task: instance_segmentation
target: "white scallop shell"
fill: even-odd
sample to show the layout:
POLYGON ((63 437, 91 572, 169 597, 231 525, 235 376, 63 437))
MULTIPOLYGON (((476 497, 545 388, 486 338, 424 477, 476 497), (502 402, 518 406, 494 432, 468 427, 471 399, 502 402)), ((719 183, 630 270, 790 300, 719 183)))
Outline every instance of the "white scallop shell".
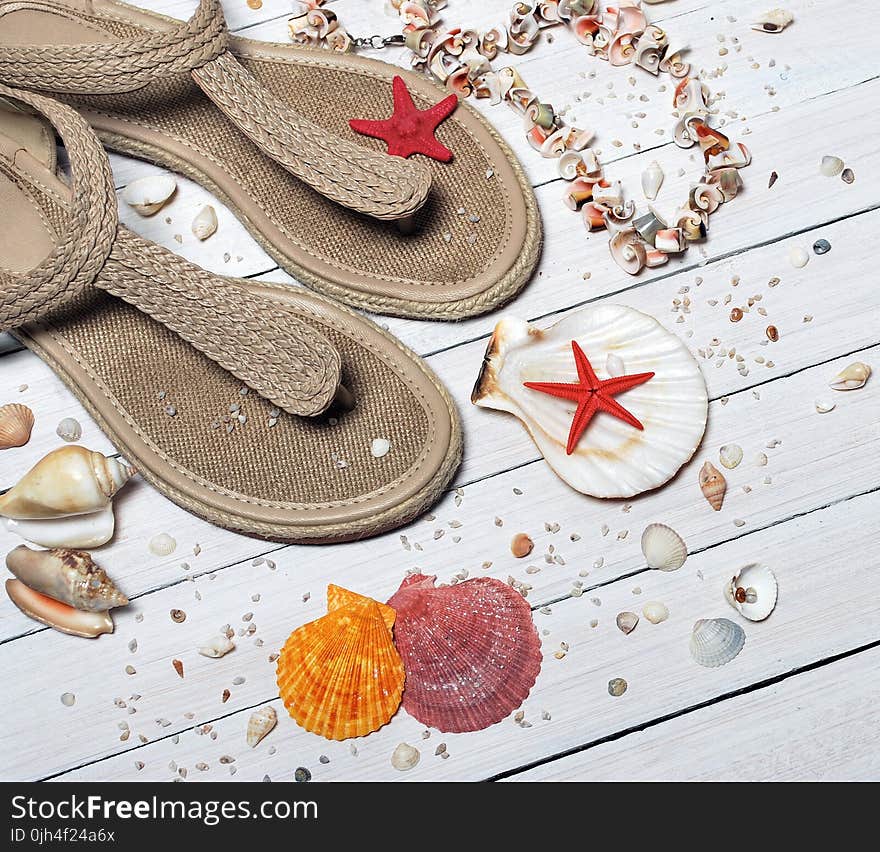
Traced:
POLYGON ((630 497, 664 484, 690 459, 700 443, 705 428, 708 404, 707 390, 700 368, 686 347, 653 318, 631 308, 615 305, 598 305, 577 311, 545 331, 513 318, 504 319, 496 326, 471 398, 475 405, 510 412, 522 421, 552 469, 577 491, 599 497, 630 497), (608 378, 605 368, 609 352, 613 351, 626 363, 627 374, 653 371, 656 376, 620 395, 617 400, 644 424, 643 432, 610 415, 599 414, 592 421, 571 456, 566 454, 567 437, 576 405, 523 387, 525 381, 576 381, 576 372, 571 345, 572 340, 578 341, 600 378, 608 378))
POLYGON ((123 200, 139 214, 145 217, 152 216, 160 210, 174 194, 177 187, 175 179, 169 175, 152 175, 133 181, 126 186, 122 194, 123 200))
POLYGON ((685 563, 687 556, 687 549, 686 544, 676 531, 664 524, 658 523, 652 523, 646 527, 642 534, 641 543, 642 552, 649 567, 656 570, 667 571, 677 570, 685 563))
POLYGON ((56 429, 56 434, 63 440, 67 442, 76 442, 82 437, 82 428, 79 422, 75 418, 67 417, 60 421, 56 429))
POLYGON ((701 619, 695 623, 690 641, 690 653, 694 660, 701 666, 712 668, 724 665, 736 657, 745 643, 745 632, 739 625, 729 619, 719 618, 715 619, 701 619))
POLYGON ((150 552, 157 556, 163 557, 172 554, 176 548, 178 542, 170 535, 166 533, 159 533, 150 540, 148 545, 150 552))
POLYGON ((824 155, 820 163, 820 173, 825 176, 832 177, 836 176, 842 172, 845 164, 840 158, 832 155, 824 155))
POLYGON ((395 749, 391 757, 391 763, 394 768, 400 771, 406 771, 413 768, 418 764, 420 757, 418 749, 406 743, 400 743, 395 749))
POLYGON ((63 547, 88 549, 98 547, 106 543, 114 536, 115 518, 112 504, 103 509, 87 514, 50 519, 6 519, 5 523, 8 530, 30 542, 48 548, 63 547))
POLYGON ((759 563, 751 563, 740 570, 738 574, 731 579, 725 589, 725 599, 746 618, 752 621, 760 621, 766 619, 775 608, 778 595, 778 585, 774 574, 769 568, 759 563), (743 589, 746 599, 743 603, 736 600, 736 592, 738 588, 743 589))

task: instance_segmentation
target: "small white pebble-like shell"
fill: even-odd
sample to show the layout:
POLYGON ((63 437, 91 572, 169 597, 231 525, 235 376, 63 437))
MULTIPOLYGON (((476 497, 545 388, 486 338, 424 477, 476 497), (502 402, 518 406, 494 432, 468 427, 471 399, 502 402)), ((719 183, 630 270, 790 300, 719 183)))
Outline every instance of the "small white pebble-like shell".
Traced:
POLYGON ((606 359, 606 371, 610 377, 614 378, 626 375, 625 365, 621 357, 613 352, 609 352, 606 359))
POLYGON ((234 649, 235 645, 233 641, 225 635, 219 634, 209 639, 203 646, 198 647, 198 652, 202 655, 211 658, 220 658, 234 649))
POLYGON ((809 261, 809 254, 805 249, 799 246, 793 246, 789 252, 789 261, 794 268, 803 268, 809 261))
POLYGON ((191 228, 195 237, 201 241, 206 240, 216 232, 218 225, 217 215, 212 205, 205 205, 199 212, 193 220, 191 228))
POLYGON ((824 399, 816 399, 814 403, 817 413, 822 414, 831 412, 837 405, 832 401, 824 399))
POLYGON ((176 548, 177 544, 175 539, 167 533, 160 533, 153 537, 149 543, 149 551, 155 555, 162 557, 170 555, 176 548))
POLYGON ((141 216, 148 217, 158 212, 170 199, 175 193, 177 186, 175 179, 169 175, 151 175, 131 182, 125 188, 122 194, 123 200, 141 216))
POLYGON ((669 615, 668 609, 663 603, 655 601, 650 601, 645 603, 642 609, 642 613, 647 620, 653 624, 658 624, 666 620, 669 615))
POLYGON ((61 694, 61 702, 64 706, 69 707, 73 706, 76 699, 74 694, 69 692, 61 694))
POLYGON ((406 771, 415 767, 418 763, 420 759, 420 752, 414 747, 406 743, 400 743, 395 749, 391 757, 391 763, 394 768, 400 771, 406 771))
POLYGON ((385 438, 378 437, 374 439, 371 444, 371 453, 373 457, 378 458, 384 457, 391 450, 391 442, 385 438))
POLYGON ((82 437, 82 428, 79 422, 75 419, 71 417, 67 417, 60 421, 56 429, 56 434, 63 440, 67 442, 76 442, 82 437))
POLYGON ((664 180, 664 173, 659 163, 655 159, 646 168, 643 172, 641 178, 642 189, 646 199, 651 201, 655 200, 664 180))
POLYGON ((635 612, 626 611, 618 614, 616 618, 616 623, 619 629, 625 634, 629 634, 634 630, 638 623, 639 617, 635 612))
POLYGON ((830 155, 826 155, 822 157, 819 168, 822 175, 832 177, 841 173, 844 167, 844 161, 837 157, 830 155))
POLYGON ((726 468, 731 470, 736 468, 742 460, 743 456, 743 450, 738 444, 726 444, 721 447, 719 451, 719 456, 721 464, 726 468))

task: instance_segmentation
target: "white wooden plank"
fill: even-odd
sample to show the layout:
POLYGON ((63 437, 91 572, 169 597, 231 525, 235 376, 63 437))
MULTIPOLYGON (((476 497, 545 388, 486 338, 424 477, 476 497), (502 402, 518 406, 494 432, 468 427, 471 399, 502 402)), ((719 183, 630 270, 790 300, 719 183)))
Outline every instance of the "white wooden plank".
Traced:
MULTIPOLYGON (((218 705, 217 689, 237 672, 248 672, 246 707, 256 703, 258 681, 270 694, 274 689, 272 666, 243 646, 216 664, 220 676, 186 650, 198 634, 189 629, 163 654, 145 642, 134 664, 155 670, 153 689, 147 694, 134 677, 126 681, 118 666, 102 657, 93 676, 78 682, 73 671, 49 690, 45 682, 25 687, 26 704, 60 735, 89 729, 88 742, 81 742, 79 752, 87 760, 118 734, 114 723, 121 719, 151 737, 165 736, 160 742, 79 769, 64 778, 119 779, 171 779, 170 761, 187 768, 189 780, 229 778, 228 766, 218 763, 222 755, 234 756, 238 779, 290 779, 297 765, 307 765, 315 779, 478 779, 492 776, 704 702, 876 640, 880 603, 863 592, 876 575, 877 565, 863 556, 878 545, 878 531, 870 522, 880 507, 880 496, 873 493, 692 556, 679 572, 647 572, 602 588, 600 608, 585 597, 556 604, 549 615, 536 614, 546 658, 536 686, 522 708, 530 727, 520 727, 509 719, 478 734, 438 734, 421 740, 422 725, 402 712, 378 732, 356 741, 356 757, 347 743, 331 743, 297 728, 277 701, 279 727, 254 751, 245 746, 244 735, 249 709, 218 719, 238 696, 237 690, 226 706, 218 705), (768 557, 780 583, 780 602, 766 622, 745 624, 748 639, 741 654, 726 667, 701 670, 688 655, 688 638, 695 618, 735 615, 721 597, 722 584, 736 565, 768 557), (657 626, 644 622, 626 637, 614 625, 614 614, 652 599, 664 601, 671 611, 669 620, 657 626), (404 775, 392 769, 389 759, 394 747, 403 740, 423 750, 419 765, 404 775), (112 708, 111 695, 143 692, 134 715, 112 708), (175 676, 168 657, 177 652, 192 668, 183 683, 175 676), (190 729, 174 740, 171 732, 210 720, 216 740, 190 729), (607 694, 608 680, 625 677, 629 689, 618 699, 607 694), (75 708, 64 708, 56 696, 67 688, 79 695, 75 708), (178 703, 177 695, 192 688, 190 679, 199 681, 194 696, 178 703), (569 653, 560 661, 552 656, 562 640, 569 644, 569 653), (444 741, 451 758, 444 760, 432 753, 444 741), (162 730, 152 720, 164 714, 173 724, 162 730), (182 717, 184 707, 196 714, 192 722, 182 717), (210 767, 201 773, 194 766, 202 760, 210 767), (321 753, 331 757, 328 765, 317 762, 321 753), (588 625, 592 617, 600 619, 596 629, 588 625), (816 616, 817 601, 821 601, 821 617, 816 616), (135 759, 146 764, 138 773, 135 759)), ((35 775, 61 760, 42 754, 19 736, 8 772, 35 775)), ((246 606, 247 592, 263 585, 256 579, 240 578, 240 606, 246 606)), ((265 626, 268 597, 264 596, 255 619, 265 626)), ((271 624, 274 643, 282 640, 284 631, 271 624)), ((10 719, 13 731, 21 724, 14 714, 10 719)))
MULTIPOLYGON (((529 599, 536 604, 568 594, 574 583, 598 584, 642 568, 639 536, 645 525, 660 518, 680 531, 693 551, 869 489, 880 479, 880 454, 877 450, 880 415, 880 385, 871 382, 859 392, 834 396, 839 408, 822 417, 813 410, 814 396, 825 392, 825 381, 851 359, 841 359, 765 385, 757 398, 749 391, 712 404, 704 447, 668 486, 629 502, 595 500, 575 494, 540 461, 475 484, 445 498, 434 511, 436 519, 416 521, 408 527, 368 541, 321 547, 291 546, 274 552, 272 558, 297 581, 297 596, 308 591, 320 598, 328 581, 336 581, 385 600, 406 570, 417 567, 446 579, 463 568, 474 574, 489 573, 505 580, 510 574, 534 587, 529 599), (697 490, 697 471, 706 458, 714 458, 721 443, 738 441, 747 453, 741 466, 728 474, 729 492, 721 513, 713 512, 697 490), (526 530, 537 543, 533 559, 515 560, 507 548, 512 534, 526 530), (552 545, 565 565, 545 563, 544 555, 552 545), (754 459, 761 451, 770 458, 767 467, 759 467, 754 459), (804 461, 811 458, 810 478, 804 481, 804 461), (415 550, 403 549, 399 535, 405 535, 415 550), (546 531, 544 523, 561 525, 557 533, 546 531), (783 442, 772 450, 765 445, 775 439, 783 442), (530 564, 541 569, 539 573, 526 573, 530 564), (574 532, 582 537, 573 543, 568 537, 574 532), (601 533, 603 523, 611 529, 606 537, 601 533)), ((214 528, 181 511, 140 482, 118 504, 120 531, 115 541, 95 555, 131 598, 190 575, 232 565, 225 573, 237 573, 247 566, 234 564, 273 547, 214 528), (148 553, 149 538, 165 530, 179 541, 179 551, 162 560, 148 553), (190 556, 195 542, 204 549, 197 559, 190 556)), ((0 601, 0 640, 37 629, 4 596, 0 601)), ((165 606, 145 598, 117 615, 121 630, 140 611, 165 606)), ((12 533, 0 531, 0 553, 20 543, 12 533)), ((188 593, 178 586, 150 597, 170 601, 188 593)), ((283 594, 286 573, 268 581, 275 594, 283 594)), ((73 641, 63 637, 34 637, 27 641, 73 641)), ((877 363, 880 346, 861 356, 877 363)))
POLYGON ((612 780, 877 780, 880 770, 880 649, 874 648, 768 686, 546 764, 512 777, 513 781, 612 780))

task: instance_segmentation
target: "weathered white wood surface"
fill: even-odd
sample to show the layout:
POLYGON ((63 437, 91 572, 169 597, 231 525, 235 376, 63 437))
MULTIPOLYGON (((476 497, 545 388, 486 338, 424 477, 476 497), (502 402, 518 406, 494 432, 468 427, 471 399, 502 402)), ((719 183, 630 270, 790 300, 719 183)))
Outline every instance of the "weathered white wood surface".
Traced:
MULTIPOLYGON (((0 697, 3 778, 169 778, 186 766, 188 780, 207 778, 288 778, 302 764, 317 778, 483 778, 520 777, 813 777, 878 777, 877 748, 856 749, 857 732, 876 731, 877 691, 868 677, 850 694, 839 684, 875 668, 880 627, 875 601, 880 437, 880 384, 849 394, 833 394, 826 380, 854 357, 880 365, 880 300, 871 271, 877 227, 877 116, 864 108, 880 95, 868 28, 853 28, 825 4, 791 0, 797 23, 777 37, 754 33, 746 25, 766 4, 677 0, 648 10, 676 44, 690 44, 696 66, 725 71, 708 82, 732 136, 747 142, 755 156, 743 194, 712 217, 710 239, 678 260, 634 280, 613 265, 601 235, 586 235, 579 218, 562 206, 554 167, 525 146, 518 120, 505 108, 477 104, 518 151, 536 187, 547 235, 540 273, 506 312, 549 323, 585 302, 606 298, 650 312, 698 352, 713 400, 705 445, 668 487, 627 504, 589 500, 570 491, 546 468, 516 420, 471 407, 468 395, 496 315, 448 325, 381 318, 382 322, 423 355, 451 389, 463 415, 468 447, 457 485, 428 518, 373 541, 321 548, 266 544, 214 528, 182 511, 138 481, 118 501, 118 535, 99 555, 134 602, 117 616, 117 633, 89 644, 43 629, 0 600, 0 660, 8 686, 0 697), (384 600, 414 566, 447 580, 459 570, 527 581, 539 629, 546 630, 544 671, 523 709, 530 729, 508 720, 482 733, 421 739, 421 726, 401 711, 386 729, 357 742, 358 754, 299 730, 279 705, 269 658, 295 626, 322 613, 325 583, 335 581, 384 600), (772 565, 781 582, 780 605, 767 623, 746 626, 749 639, 741 656, 724 669, 703 672, 687 656, 687 636, 696 617, 730 614, 719 590, 733 567, 758 558, 772 565), (693 555, 676 575, 645 571, 638 544, 642 527, 658 519, 682 532, 693 555), (698 467, 730 440, 746 449, 721 513, 711 512, 695 485, 698 467), (194 647, 226 622, 241 629, 250 610, 258 629, 222 661, 199 657, 194 647), (622 636, 613 615, 651 599, 664 600, 671 620, 622 636), (280 726, 256 751, 246 748, 242 734, 251 708, 275 698, 280 726), (392 771, 387 758, 402 739, 422 747, 422 763, 406 777, 392 771), (851 185, 818 175, 817 161, 826 152, 842 156, 858 175, 851 185), (829 239, 833 251, 796 271, 787 262, 789 247, 829 239), (179 549, 163 560, 149 554, 146 542, 159 530, 173 533, 179 549), (521 529, 537 541, 532 559, 514 561, 506 544, 521 529), (818 694, 822 711, 779 714, 777 703, 818 694), (727 312, 755 295, 761 298, 740 324, 729 323, 727 312), (607 680, 620 675, 631 684, 622 699, 607 695, 607 680), (742 744, 741 760, 725 765, 720 740, 742 744), (826 416, 815 414, 813 399, 832 394, 838 408, 826 416), (746 358, 745 377, 719 352, 733 348, 746 358), (774 758, 753 775, 750 768, 766 743, 774 758), (780 329, 780 342, 768 345, 763 329, 771 322, 780 329), (176 606, 189 613, 185 624, 173 624, 167 612, 176 606), (686 736, 699 743, 685 756, 675 743, 686 736), (552 656, 562 640, 572 649, 562 661, 552 656), (59 703, 65 690, 77 694, 73 709, 59 703), (171 667, 173 657, 185 661, 182 682, 171 667), (544 561, 551 544, 565 564, 544 561), (717 720, 724 720, 724 737, 712 738, 717 720), (759 451, 770 457, 766 468, 754 464, 759 451), (433 755, 442 740, 452 757, 433 755), (672 310, 687 296, 690 313, 672 310), (805 741, 833 744, 805 751, 805 741), (588 591, 571 598, 576 582, 588 591), (767 189, 771 169, 780 179, 767 189)), ((596 128, 608 173, 638 196, 638 175, 656 157, 667 172, 659 207, 673 209, 696 174, 696 158, 670 144, 669 88, 648 75, 595 62, 563 31, 516 63, 529 85, 569 109, 567 119, 596 128)), ((209 194, 181 178, 178 194, 163 216, 143 221, 121 205, 127 224, 206 267, 230 274, 288 280, 217 201, 220 229, 204 244, 191 237, 189 223, 209 194)), ((23 470, 58 443, 54 426, 65 415, 81 420, 86 445, 109 452, 112 448, 47 366, 20 350, 0 358, 1 401, 23 401, 38 414, 31 444, 0 455, 0 487, 9 487, 23 470)), ((229 25, 253 38, 286 39, 287 2, 267 0, 259 11, 226 2, 229 25)), ((390 32, 395 22, 375 3, 335 0, 340 19, 356 35, 390 32)), ((452 1, 444 16, 451 22, 487 24, 502 18, 509 2, 491 0, 476 7, 452 1)), ((118 187, 156 169, 142 162, 112 157, 118 187)), ((151 0, 143 5, 183 18, 194 0, 151 0)), ((3 553, 19 541, 1 531, 3 553)))

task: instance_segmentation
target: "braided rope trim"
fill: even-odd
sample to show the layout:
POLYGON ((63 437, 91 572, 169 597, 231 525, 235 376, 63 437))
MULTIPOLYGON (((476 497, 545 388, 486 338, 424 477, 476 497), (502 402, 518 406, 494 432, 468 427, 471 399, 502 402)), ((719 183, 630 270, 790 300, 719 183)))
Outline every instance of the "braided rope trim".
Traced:
POLYGON ((301 116, 265 89, 238 61, 231 53, 227 52, 192 72, 195 80, 220 110, 262 151, 324 196, 348 208, 382 220, 392 220, 412 215, 424 204, 431 185, 431 172, 426 164, 381 154, 336 136, 301 116))
POLYGON ((19 91, 0 84, 0 96, 28 105, 48 119, 57 130, 69 153, 71 172, 71 186, 70 229, 68 234, 38 266, 21 276, 17 276, 0 294, 0 330, 7 330, 34 320, 79 294, 94 281, 109 255, 117 233, 118 215, 114 187, 108 159, 97 137, 85 121, 72 109, 41 95, 19 91))
POLYGON ((0 46, 0 74, 6 83, 22 88, 61 93, 102 94, 129 92, 182 71, 190 71, 214 59, 227 49, 228 33, 219 0, 201 0, 190 20, 171 30, 135 39, 96 44, 0 46))

